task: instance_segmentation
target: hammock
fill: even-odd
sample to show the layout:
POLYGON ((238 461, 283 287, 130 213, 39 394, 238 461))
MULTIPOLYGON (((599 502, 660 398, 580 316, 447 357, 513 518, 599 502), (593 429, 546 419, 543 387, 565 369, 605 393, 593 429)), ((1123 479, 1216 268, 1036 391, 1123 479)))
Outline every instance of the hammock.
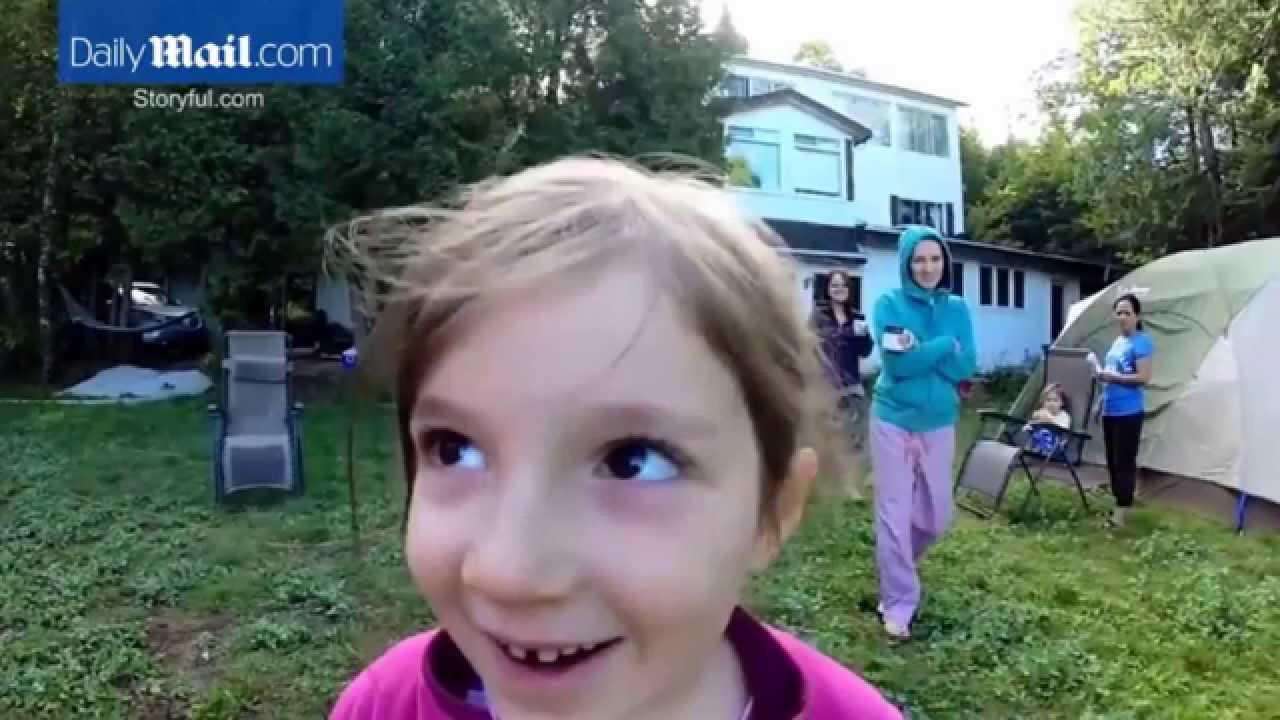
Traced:
POLYGON ((59 289, 63 298, 70 320, 75 323, 90 329, 103 332, 123 334, 139 334, 167 327, 185 321, 185 316, 167 318, 135 327, 126 327, 98 322, 85 308, 78 304, 65 287, 58 285, 59 289))

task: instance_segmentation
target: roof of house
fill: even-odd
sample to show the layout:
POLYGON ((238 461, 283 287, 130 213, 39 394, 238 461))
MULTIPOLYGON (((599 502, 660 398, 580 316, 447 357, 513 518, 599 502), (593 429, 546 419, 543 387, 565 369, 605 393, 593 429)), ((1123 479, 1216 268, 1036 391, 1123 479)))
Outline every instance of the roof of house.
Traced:
POLYGON ((849 117, 806 95, 791 88, 784 88, 775 91, 746 97, 720 98, 718 102, 723 114, 731 114, 780 105, 789 105, 816 116, 844 132, 852 138, 855 145, 860 145, 871 138, 872 134, 870 129, 849 117))
MULTIPOLYGON (((896 248, 900 229, 876 227, 841 227, 801 222, 767 219, 766 223, 778 233, 792 250, 805 254, 851 255, 863 253, 865 246, 880 248, 896 248)), ((1017 258, 1026 265, 1085 274, 1120 269, 1103 261, 1052 254, 959 238, 947 238, 947 243, 953 248, 967 250, 966 255, 997 264, 1002 259, 1017 258)))
POLYGON ((803 75, 852 87, 881 92, 952 107, 968 107, 968 104, 962 101, 895 85, 873 81, 868 79, 844 73, 803 65, 778 62, 743 56, 738 56, 730 60, 731 64, 755 67, 795 75, 803 75))

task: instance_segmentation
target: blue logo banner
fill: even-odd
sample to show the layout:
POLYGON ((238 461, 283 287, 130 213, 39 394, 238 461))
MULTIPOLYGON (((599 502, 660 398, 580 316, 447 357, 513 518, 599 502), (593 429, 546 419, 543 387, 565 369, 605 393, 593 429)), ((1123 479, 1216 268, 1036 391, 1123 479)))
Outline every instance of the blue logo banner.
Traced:
POLYGON ((344 75, 344 0, 87 0, 59 0, 59 83, 105 85, 341 85, 344 75))

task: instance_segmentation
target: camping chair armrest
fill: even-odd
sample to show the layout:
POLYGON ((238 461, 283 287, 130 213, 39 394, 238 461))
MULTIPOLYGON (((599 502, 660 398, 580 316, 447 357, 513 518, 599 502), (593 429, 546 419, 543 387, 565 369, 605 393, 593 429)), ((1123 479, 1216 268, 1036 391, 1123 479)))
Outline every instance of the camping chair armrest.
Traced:
POLYGON ((303 402, 293 402, 291 408, 291 413, 295 415, 301 415, 304 411, 305 407, 303 402))
POLYGON ((1012 424, 1025 425, 1029 421, 1025 418, 1015 417, 1003 412, 992 409, 982 409, 978 411, 979 417, 983 420, 998 420, 1007 424, 1012 424))
POLYGON ((215 403, 207 403, 206 413, 210 418, 219 419, 224 419, 224 411, 215 403))
POLYGON ((1035 430, 1045 429, 1057 434, 1068 436, 1072 439, 1082 441, 1087 441, 1092 438, 1088 433, 1062 427, 1054 423, 1042 422, 1031 422, 1026 425, 1035 430))

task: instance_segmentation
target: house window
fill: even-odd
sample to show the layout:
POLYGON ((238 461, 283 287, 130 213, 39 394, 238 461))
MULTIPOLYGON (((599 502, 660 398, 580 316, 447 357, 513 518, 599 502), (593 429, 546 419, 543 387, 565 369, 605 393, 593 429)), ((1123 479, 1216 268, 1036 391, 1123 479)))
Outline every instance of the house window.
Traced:
POLYGON ((725 97, 734 97, 743 98, 748 96, 750 88, 749 78, 741 75, 733 74, 728 74, 721 87, 720 94, 725 97))
POLYGON ((903 133, 903 147, 910 151, 942 157, 949 156, 947 116, 906 107, 899 107, 900 117, 903 133))
POLYGON ((872 134, 868 144, 886 146, 891 145, 891 108, 890 103, 845 93, 837 92, 834 95, 844 113, 870 130, 872 134))
POLYGON ((730 126, 728 129, 726 141, 726 154, 730 167, 730 179, 732 184, 765 190, 776 191, 780 188, 779 132, 774 130, 730 126))
POLYGON ((794 136, 795 152, 794 162, 790 165, 789 173, 794 177, 794 185, 796 193, 835 197, 839 197, 841 189, 841 148, 838 140, 808 135, 797 134, 794 136))
POLYGON ((767 78, 750 77, 749 95, 759 95, 787 88, 793 87, 793 82, 782 80, 775 80, 767 78))
POLYGON ((952 294, 963 297, 964 295, 964 264, 961 262, 953 262, 951 268, 951 284, 952 294))
POLYGON ((983 265, 980 269, 980 303, 985 306, 1025 308, 1025 272, 1021 270, 1013 270, 1003 267, 995 267, 983 265))
POLYGON ((891 196, 891 215, 894 225, 924 225, 932 227, 945 236, 953 235, 953 211, 950 203, 942 203, 914 200, 891 196))

